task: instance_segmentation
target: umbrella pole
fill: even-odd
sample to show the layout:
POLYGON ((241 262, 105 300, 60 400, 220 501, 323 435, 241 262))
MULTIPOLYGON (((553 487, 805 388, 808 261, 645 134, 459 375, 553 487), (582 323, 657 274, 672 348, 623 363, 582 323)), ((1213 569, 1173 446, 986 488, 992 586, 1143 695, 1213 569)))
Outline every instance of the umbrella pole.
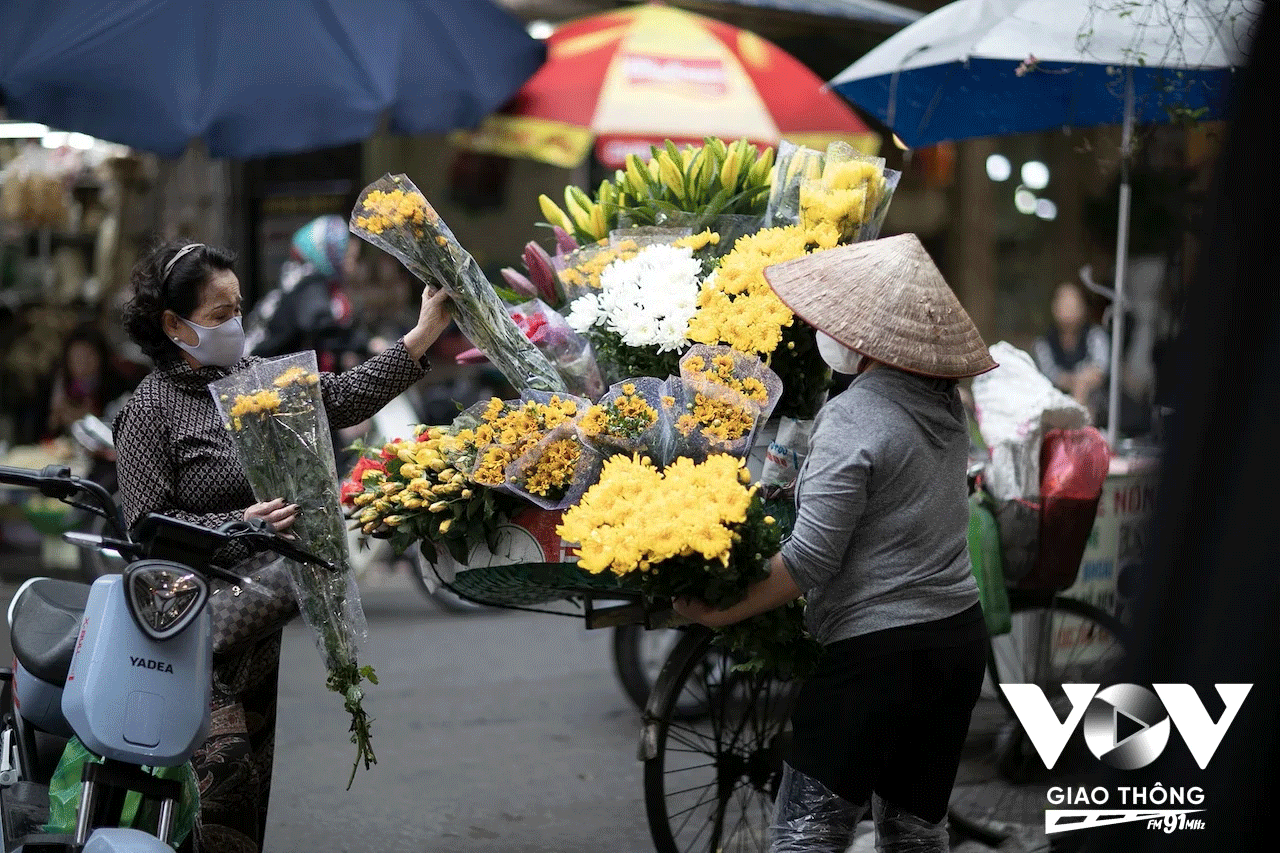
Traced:
POLYGON ((1121 179, 1120 183, 1112 314, 1112 333, 1108 406, 1107 442, 1115 453, 1119 434, 1123 334, 1126 296, 1125 291, 1131 200, 1130 169, 1134 123, 1134 92, 1131 68, 1125 67, 1124 114, 1121 147, 1121 179))

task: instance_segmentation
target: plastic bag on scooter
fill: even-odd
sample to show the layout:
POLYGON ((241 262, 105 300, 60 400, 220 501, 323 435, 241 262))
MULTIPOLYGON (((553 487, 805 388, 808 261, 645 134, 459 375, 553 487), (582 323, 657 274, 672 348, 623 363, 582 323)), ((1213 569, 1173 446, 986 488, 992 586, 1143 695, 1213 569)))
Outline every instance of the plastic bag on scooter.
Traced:
MULTIPOLYGON (((75 831, 76 819, 81 790, 83 767, 86 762, 101 762, 101 758, 90 752, 78 738, 72 737, 67 744, 50 781, 49 791, 50 803, 48 822, 41 828, 42 832, 54 834, 70 834, 75 831)), ((175 810, 171 844, 176 848, 192 831, 199 804, 199 793, 193 769, 189 762, 175 767, 142 768, 159 778, 180 780, 182 784, 182 795, 175 810)), ((142 807, 141 795, 130 791, 125 798, 119 826, 154 832, 157 826, 158 808, 151 802, 142 807)))

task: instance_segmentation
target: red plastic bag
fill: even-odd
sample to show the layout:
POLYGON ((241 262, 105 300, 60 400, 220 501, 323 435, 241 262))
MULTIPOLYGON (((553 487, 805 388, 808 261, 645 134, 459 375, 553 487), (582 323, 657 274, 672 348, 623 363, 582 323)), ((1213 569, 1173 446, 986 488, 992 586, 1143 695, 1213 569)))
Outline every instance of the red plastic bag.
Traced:
POLYGON ((1041 446, 1041 501, 1038 552, 1035 568, 1016 585, 1025 588, 1062 591, 1074 583, 1088 539, 1092 530, 1100 497, 1110 464, 1110 450, 1103 436, 1093 426, 1076 429, 1054 429, 1046 432, 1041 446))

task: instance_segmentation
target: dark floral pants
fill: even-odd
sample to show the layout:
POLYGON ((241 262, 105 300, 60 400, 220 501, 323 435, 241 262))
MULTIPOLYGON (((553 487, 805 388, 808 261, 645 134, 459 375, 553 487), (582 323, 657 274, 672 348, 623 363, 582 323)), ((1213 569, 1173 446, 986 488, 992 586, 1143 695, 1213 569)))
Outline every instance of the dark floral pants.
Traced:
POLYGON ((196 829, 196 850, 200 853, 261 853, 265 833, 272 773, 281 642, 279 631, 241 650, 214 658, 212 717, 209 739, 195 752, 192 761, 200 791, 200 809, 196 829))

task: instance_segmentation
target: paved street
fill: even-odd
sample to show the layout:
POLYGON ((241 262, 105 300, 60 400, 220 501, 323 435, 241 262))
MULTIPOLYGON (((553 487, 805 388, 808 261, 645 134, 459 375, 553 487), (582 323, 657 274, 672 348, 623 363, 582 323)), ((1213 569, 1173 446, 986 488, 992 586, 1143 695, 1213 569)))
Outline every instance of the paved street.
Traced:
MULTIPOLYGON (((361 586, 370 631, 364 655, 382 682, 369 690, 366 707, 375 719, 373 731, 378 764, 369 771, 360 770, 350 791, 345 790, 353 750, 347 739, 347 718, 336 695, 325 690, 323 667, 308 630, 298 621, 287 627, 283 652, 276 764, 267 847, 270 851, 385 851, 389 853, 562 853, 596 851, 639 853, 653 850, 644 813, 641 764, 635 758, 639 716, 625 698, 613 675, 608 631, 586 631, 578 619, 496 610, 455 616, 425 598, 405 574, 387 574, 375 566, 361 586)), ((873 848, 869 822, 850 853, 869 853, 873 848)), ((0 586, 0 606, 7 607, 15 583, 0 586)), ((11 658, 5 630, 1 650, 11 658)), ((966 844, 966 853, 987 849, 966 844)))

